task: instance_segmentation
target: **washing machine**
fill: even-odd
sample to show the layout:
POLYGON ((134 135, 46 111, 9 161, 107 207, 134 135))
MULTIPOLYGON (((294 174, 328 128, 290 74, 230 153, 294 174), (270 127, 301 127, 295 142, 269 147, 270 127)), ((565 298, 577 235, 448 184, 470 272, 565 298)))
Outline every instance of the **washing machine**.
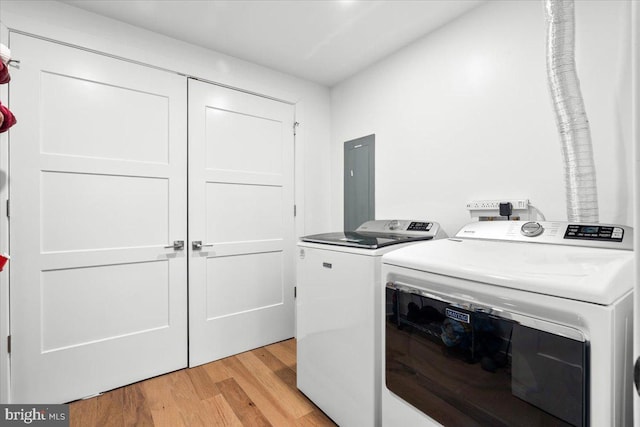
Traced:
POLYGON ((383 379, 381 398, 383 427, 406 426, 632 426, 633 248, 633 229, 620 225, 548 222, 496 221, 471 223, 460 230, 455 237, 399 249, 383 256, 381 288, 386 290, 381 306, 381 375, 383 379))
POLYGON ((367 221, 353 232, 338 232, 303 237, 298 245, 296 315, 297 335, 297 387, 338 425, 345 427, 371 427, 380 425, 380 322, 381 314, 379 310, 383 293, 379 285, 380 280, 381 256, 395 249, 426 241, 447 237, 439 224, 433 221, 385 220, 367 221))

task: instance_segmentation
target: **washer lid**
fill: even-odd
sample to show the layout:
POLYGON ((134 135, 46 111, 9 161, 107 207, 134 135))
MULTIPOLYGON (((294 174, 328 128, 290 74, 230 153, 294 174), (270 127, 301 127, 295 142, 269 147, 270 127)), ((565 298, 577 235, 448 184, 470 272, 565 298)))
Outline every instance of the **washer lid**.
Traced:
POLYGON ((364 223, 354 231, 346 231, 311 235, 302 237, 302 242, 306 242, 367 249, 377 249, 397 244, 448 237, 437 222, 424 220, 371 220, 364 223))
POLYGON ((427 244, 416 244, 393 251, 383 256, 382 260, 384 264, 392 265, 515 289, 604 305, 609 305, 633 289, 633 251, 596 248, 484 240, 458 239, 443 239, 427 244))
POLYGON ((325 233, 301 237, 301 241, 332 245, 352 247, 368 249, 376 249, 396 244, 425 240, 429 240, 433 239, 433 235, 424 235, 420 236, 389 233, 357 232, 353 231, 345 231, 341 232, 325 233))

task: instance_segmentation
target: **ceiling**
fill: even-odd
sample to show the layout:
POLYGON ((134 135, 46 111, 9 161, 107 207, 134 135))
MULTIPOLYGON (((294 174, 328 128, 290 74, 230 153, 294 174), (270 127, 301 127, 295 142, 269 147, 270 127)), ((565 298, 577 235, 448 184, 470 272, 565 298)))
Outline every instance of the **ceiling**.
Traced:
POLYGON ((484 2, 484 0, 128 0, 124 1, 102 0, 61 0, 76 7, 239 58, 330 87, 418 39, 484 2))

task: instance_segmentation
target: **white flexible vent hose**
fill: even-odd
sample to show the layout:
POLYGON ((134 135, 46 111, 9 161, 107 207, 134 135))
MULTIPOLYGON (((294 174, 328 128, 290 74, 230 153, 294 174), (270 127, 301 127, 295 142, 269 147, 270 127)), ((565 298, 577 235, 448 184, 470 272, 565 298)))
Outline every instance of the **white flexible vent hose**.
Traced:
POLYGON ((590 130, 576 70, 575 57, 574 0, 545 0, 547 28, 546 53, 548 82, 552 97, 557 125, 560 133, 562 150, 565 167, 565 179, 568 221, 573 222, 598 222, 598 209, 596 177, 590 130))

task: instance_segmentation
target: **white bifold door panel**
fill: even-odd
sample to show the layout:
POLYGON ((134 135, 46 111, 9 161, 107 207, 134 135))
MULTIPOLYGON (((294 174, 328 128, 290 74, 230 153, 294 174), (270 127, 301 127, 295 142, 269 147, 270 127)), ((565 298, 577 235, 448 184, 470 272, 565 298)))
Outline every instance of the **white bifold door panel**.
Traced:
POLYGON ((294 333, 294 263, 292 252, 294 246, 293 131, 294 110, 292 105, 190 79, 189 88, 189 349, 190 367, 291 337, 294 333))
POLYGON ((10 133, 10 224, 11 274, 10 279, 11 327, 11 402, 16 403, 44 403, 67 402, 187 366, 187 251, 166 247, 187 238, 186 78, 166 72, 18 34, 11 34, 12 55, 20 60, 20 69, 12 69, 10 106, 20 122, 10 133))

